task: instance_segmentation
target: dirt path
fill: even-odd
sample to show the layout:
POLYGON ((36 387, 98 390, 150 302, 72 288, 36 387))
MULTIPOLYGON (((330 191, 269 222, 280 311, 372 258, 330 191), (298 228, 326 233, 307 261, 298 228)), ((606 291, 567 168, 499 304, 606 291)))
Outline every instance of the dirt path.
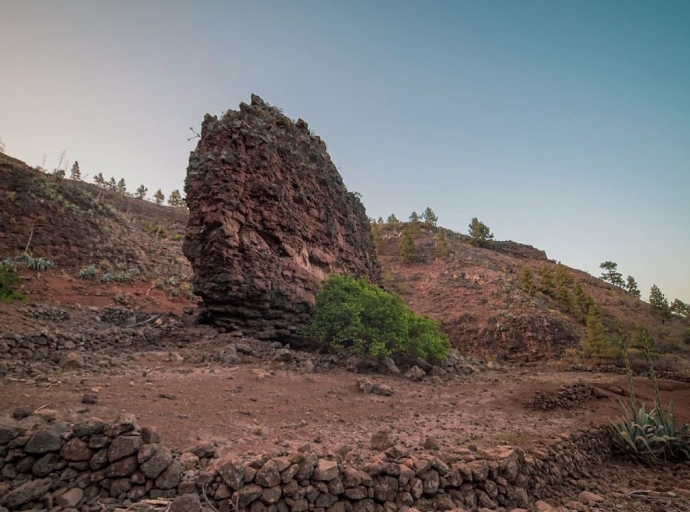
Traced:
MULTIPOLYGON (((443 451, 471 444, 486 448, 502 443, 524 446, 536 444, 577 428, 607 423, 617 415, 617 395, 606 390, 604 398, 588 401, 570 410, 557 409, 547 412, 529 410, 523 405, 539 390, 555 390, 561 385, 583 382, 605 389, 625 388, 624 378, 614 375, 565 373, 489 372, 441 385, 414 382, 398 377, 372 376, 372 380, 391 386, 395 392, 391 397, 360 394, 354 385, 358 375, 341 370, 332 373, 303 374, 273 369, 268 362, 227 367, 218 365, 194 366, 166 361, 168 353, 149 352, 134 356, 124 375, 84 375, 77 373, 62 374, 41 385, 5 379, 0 388, 0 413, 9 413, 19 406, 39 407, 45 405, 72 420, 87 416, 111 419, 121 412, 134 412, 141 424, 155 426, 161 430, 167 445, 182 449, 201 440, 216 439, 234 452, 258 452, 297 447, 307 443, 334 450, 346 445, 366 454, 372 432, 389 428, 402 444, 413 448, 420 447, 428 436, 435 436, 443 451), (83 405, 81 401, 85 393, 98 395, 97 405, 83 405)), ((662 380, 664 400, 675 400, 679 421, 690 421, 690 385, 662 380)), ((645 379, 636 379, 638 395, 649 403, 653 402, 653 391, 645 379)))

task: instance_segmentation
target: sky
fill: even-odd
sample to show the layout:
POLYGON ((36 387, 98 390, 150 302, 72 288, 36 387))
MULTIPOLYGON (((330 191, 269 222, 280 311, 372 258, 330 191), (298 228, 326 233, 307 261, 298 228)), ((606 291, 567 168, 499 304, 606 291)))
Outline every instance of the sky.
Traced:
POLYGON ((599 276, 601 261, 614 260, 623 276, 634 275, 645 299, 654 283, 671 299, 690 301, 690 1, 594 1, 336 0, 249 1, 103 0, 0 0, 0 136, 9 154, 33 165, 55 168, 63 149, 70 163, 77 159, 87 180, 99 173, 125 179, 130 191, 143 183, 149 191, 182 189, 189 155, 196 141, 188 141, 206 113, 219 114, 258 94, 294 119, 303 118, 324 140, 349 189, 361 193, 369 215, 406 217, 431 206, 443 226, 464 233, 473 216, 488 224, 498 240, 512 240, 544 249, 551 258, 599 276))

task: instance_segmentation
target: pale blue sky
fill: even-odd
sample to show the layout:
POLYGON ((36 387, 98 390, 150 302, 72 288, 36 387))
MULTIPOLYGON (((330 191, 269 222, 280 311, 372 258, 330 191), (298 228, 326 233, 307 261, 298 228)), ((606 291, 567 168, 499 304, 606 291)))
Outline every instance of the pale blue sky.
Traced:
POLYGON ((464 232, 473 215, 487 223, 499 239, 511 239, 545 249, 550 257, 597 275, 603 260, 616 261, 622 274, 636 276, 645 297, 655 282, 668 297, 690 301, 690 3, 686 1, 395 1, 317 0, 221 2, 138 1, 40 1, 0 0, 0 135, 8 153, 38 166, 47 153, 47 167, 54 167, 63 148, 70 160, 79 160, 83 172, 125 178, 131 190, 143 182, 150 190, 182 188, 191 143, 189 126, 198 127, 204 114, 233 109, 255 92, 293 118, 303 117, 324 140, 349 189, 361 192, 370 217, 395 213, 400 219, 431 205, 445 227, 464 232))

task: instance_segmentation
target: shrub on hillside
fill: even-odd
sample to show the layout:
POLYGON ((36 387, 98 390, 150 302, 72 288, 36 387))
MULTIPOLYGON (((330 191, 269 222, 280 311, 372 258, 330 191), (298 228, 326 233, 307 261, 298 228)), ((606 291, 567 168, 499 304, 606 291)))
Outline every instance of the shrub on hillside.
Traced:
POLYGON ((25 296, 17 291, 18 288, 21 282, 21 278, 17 275, 11 265, 7 264, 0 264, 0 302, 9 302, 25 300, 25 296))
POLYGON ((450 348, 447 337, 439 331, 437 323, 429 317, 416 315, 403 301, 400 296, 387 292, 363 280, 341 275, 333 274, 324 282, 321 290, 317 297, 314 312, 310 321, 303 330, 303 335, 308 338, 320 341, 337 348, 344 348, 355 354, 367 354, 377 356, 399 355, 409 357, 416 357, 427 360, 442 360, 446 358, 450 348))

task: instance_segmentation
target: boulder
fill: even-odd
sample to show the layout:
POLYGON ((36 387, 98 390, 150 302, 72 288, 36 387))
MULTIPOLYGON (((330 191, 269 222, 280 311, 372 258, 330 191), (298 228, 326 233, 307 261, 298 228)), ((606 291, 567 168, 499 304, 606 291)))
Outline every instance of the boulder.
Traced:
POLYGON ((263 337, 291 337, 308 319, 314 304, 318 283, 332 272, 366 278, 373 282, 381 282, 380 269, 366 212, 357 195, 347 190, 321 139, 311 134, 305 121, 294 122, 257 96, 252 96, 251 105, 241 104, 239 111, 228 111, 220 118, 207 114, 203 120, 200 140, 190 156, 185 186, 190 214, 182 248, 194 271, 193 291, 203 299, 201 318, 233 329, 258 332, 263 337))

